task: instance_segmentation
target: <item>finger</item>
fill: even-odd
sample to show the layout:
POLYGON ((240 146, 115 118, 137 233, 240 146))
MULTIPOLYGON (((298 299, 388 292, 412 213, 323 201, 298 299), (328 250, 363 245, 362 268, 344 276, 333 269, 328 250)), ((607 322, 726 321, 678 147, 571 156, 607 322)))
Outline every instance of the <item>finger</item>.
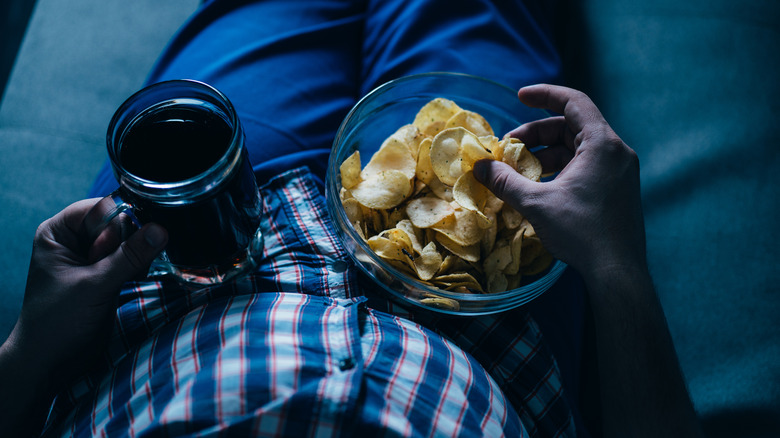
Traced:
POLYGON ((97 199, 86 199, 74 203, 68 206, 49 219, 42 223, 37 232, 36 238, 47 239, 65 247, 81 255, 85 255, 85 251, 79 251, 82 242, 81 238, 80 229, 83 219, 87 213, 97 201, 97 199))
POLYGON ((118 231, 121 227, 114 221, 106 221, 115 214, 117 206, 113 196, 108 196, 101 199, 97 200, 84 216, 78 228, 80 237, 85 248, 88 249, 92 244, 104 231, 107 226, 116 228, 118 231))
POLYGON ((533 153, 539 160, 542 165, 542 173, 545 174, 553 173, 562 171, 567 166, 574 156, 574 152, 564 146, 551 146, 535 152, 533 153))
POLYGON ((60 212, 57 216, 61 217, 63 225, 67 227, 72 233, 78 232, 86 215, 101 198, 92 198, 78 201, 71 204, 60 212))
POLYGON ((120 245, 115 251, 95 264, 104 275, 104 280, 109 282, 114 286, 118 288, 124 283, 133 279, 144 273, 155 258, 166 245, 168 237, 167 232, 160 226, 156 224, 147 224, 120 245))
POLYGON ((88 259, 91 264, 105 257, 117 249, 119 245, 138 229, 132 222, 131 219, 124 214, 120 214, 106 224, 104 228, 91 244, 88 251, 88 259))
POLYGON ((529 147, 534 147, 542 145, 565 145, 574 151, 574 141, 575 133, 572 132, 567 124, 566 120, 563 116, 559 116, 534 121, 526 123, 511 131, 507 135, 511 137, 519 139, 529 147))
POLYGON ((509 165, 500 161, 484 159, 476 162, 473 167, 474 176, 477 180, 488 188, 491 192, 521 213, 530 217, 534 213, 528 211, 534 199, 538 197, 543 185, 525 178, 509 165))
POLYGON ((587 95, 579 91, 565 87, 545 84, 540 84, 521 88, 518 92, 518 98, 525 104, 531 107, 547 109, 563 115, 573 132, 578 133, 586 126, 593 123, 605 124, 606 122, 597 107, 587 95))

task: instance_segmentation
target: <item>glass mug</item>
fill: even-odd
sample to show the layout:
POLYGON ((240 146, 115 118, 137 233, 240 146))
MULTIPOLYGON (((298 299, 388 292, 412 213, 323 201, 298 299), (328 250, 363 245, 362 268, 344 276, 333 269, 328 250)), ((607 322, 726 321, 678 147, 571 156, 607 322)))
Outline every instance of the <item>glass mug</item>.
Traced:
POLYGON ((262 202, 244 143, 244 133, 231 103, 222 93, 207 84, 190 80, 174 80, 150 85, 133 95, 118 108, 109 125, 107 136, 108 153, 112 169, 120 187, 93 207, 84 222, 89 229, 93 229, 92 242, 120 213, 124 213, 139 227, 148 222, 155 222, 167 229, 169 237, 167 246, 150 268, 150 275, 172 275, 181 282, 192 285, 215 285, 237 277, 255 268, 263 252, 261 224, 262 202))

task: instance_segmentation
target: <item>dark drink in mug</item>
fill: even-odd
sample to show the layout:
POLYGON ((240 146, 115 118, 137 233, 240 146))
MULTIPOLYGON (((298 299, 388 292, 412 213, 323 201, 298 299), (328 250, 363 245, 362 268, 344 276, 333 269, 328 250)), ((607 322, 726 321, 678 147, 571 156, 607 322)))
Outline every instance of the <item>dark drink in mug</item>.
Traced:
POLYGON ((109 158, 120 188, 108 197, 116 204, 107 218, 124 210, 140 223, 155 222, 167 228, 170 242, 154 267, 152 274, 172 274, 184 282, 198 284, 217 284, 247 272, 253 268, 262 254, 261 212, 262 203, 244 144, 244 133, 232 107, 225 96, 208 85, 193 81, 178 80, 155 84, 135 94, 118 109, 109 126, 108 139, 109 158))

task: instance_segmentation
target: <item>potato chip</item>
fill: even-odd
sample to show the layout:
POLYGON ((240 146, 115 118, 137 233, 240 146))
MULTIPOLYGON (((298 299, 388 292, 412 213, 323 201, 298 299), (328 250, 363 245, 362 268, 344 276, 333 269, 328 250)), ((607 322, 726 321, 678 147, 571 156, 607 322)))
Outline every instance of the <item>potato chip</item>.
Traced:
POLYGON ((492 158, 491 154, 484 148, 476 136, 464 128, 458 127, 444 130, 434 137, 431 147, 431 163, 435 174, 442 183, 452 186, 462 174, 469 171, 477 160, 483 158, 492 158))
POLYGON ((535 230, 531 224, 527 219, 523 219, 522 223, 520 224, 520 228, 523 229, 526 237, 536 237, 537 235, 535 230))
POLYGON ((453 197, 455 202, 459 204, 462 208, 472 211, 480 218, 479 228, 489 228, 492 224, 492 219, 483 212, 488 196, 492 193, 485 186, 478 182, 473 175, 473 171, 469 170, 458 178, 453 188, 453 197))
POLYGON ((487 152, 474 134, 461 127, 457 127, 444 130, 435 136, 433 140, 430 153, 432 167, 439 180, 445 184, 452 186, 462 174, 471 169, 475 161, 480 158, 492 158, 491 154, 487 152))
POLYGON ((454 128, 440 132, 434 138, 431 147, 430 155, 432 167, 438 179, 443 183, 452 186, 458 178, 463 172, 461 165, 462 161, 461 144, 465 136, 472 135, 462 128, 454 128))
POLYGON ((497 293, 506 291, 508 286, 508 280, 506 275, 501 272, 494 272, 489 274, 487 280, 487 289, 488 293, 497 293))
POLYGON ((486 200, 485 207, 485 212, 490 211, 494 213, 498 213, 503 207, 504 201, 492 194, 492 192, 488 196, 486 200))
POLYGON ((419 256, 414 259, 414 263, 419 279, 426 281, 432 279, 439 270, 442 264, 443 260, 441 255, 438 251, 434 242, 429 242, 422 250, 419 256))
POLYGON ((480 225, 481 221, 475 212, 459 208, 454 208, 454 216, 447 217, 442 221, 431 227, 435 230, 445 235, 460 245, 467 246, 479 243, 484 233, 484 228, 480 225))
POLYGON ((405 231, 409 238, 411 242, 412 247, 416 254, 421 254, 423 250, 422 241, 422 234, 419 229, 415 227, 409 219, 402 219, 396 223, 395 227, 405 231))
POLYGON ((444 286, 445 290, 450 290, 461 287, 482 292, 483 289, 479 282, 471 274, 463 272, 440 275, 431 280, 433 284, 444 286))
POLYGON ((442 130, 450 118, 462 109, 452 101, 444 98, 437 98, 430 101, 419 110, 415 117, 413 124, 419 131, 425 135, 432 137, 442 130))
POLYGON ((508 164, 520 174, 533 181, 540 181, 542 172, 542 167, 539 161, 525 146, 525 144, 514 138, 509 138, 504 147, 502 161, 508 164))
POLYGON ((478 262, 480 258, 480 244, 468 245, 462 245, 455 242, 446 235, 441 233, 436 233, 436 240, 445 248, 453 254, 467 261, 478 262))
POLYGON ((354 228, 358 234, 363 240, 367 240, 366 235, 368 234, 366 230, 365 225, 362 221, 357 221, 353 223, 352 223, 354 228))
POLYGON ((480 242, 481 252, 483 254, 489 254, 494 247, 496 240, 498 229, 498 222, 496 218, 496 214, 490 210, 486 210, 485 215, 489 218, 491 222, 491 226, 485 230, 480 242))
POLYGON ((426 138, 419 144, 419 151, 417 159, 416 174, 417 179, 425 184, 430 184, 432 180, 436 177, 431 164, 430 152, 432 141, 430 138, 426 138))
POLYGON ((439 198, 448 202, 454 201, 454 198, 452 190, 452 186, 449 186, 441 182, 438 178, 434 176, 433 180, 430 182, 429 187, 434 194, 439 198))
POLYGON ((430 191, 427 185, 418 179, 417 178, 414 182, 414 187, 412 193, 412 197, 417 197, 417 196, 422 194, 423 195, 429 191, 430 191))
POLYGON ((499 143, 499 139, 493 135, 487 135, 483 136, 478 136, 478 138, 483 147, 487 150, 487 152, 491 154, 490 158, 495 159, 495 152, 498 147, 499 143))
POLYGON ((461 165, 463 172, 471 171, 475 162, 481 159, 492 159, 493 157, 492 153, 486 149, 479 139, 473 142, 473 138, 470 137, 461 143, 461 151, 463 158, 461 165))
POLYGON ((415 276, 416 272, 413 258, 411 244, 408 237, 404 231, 397 229, 390 230, 386 230, 379 235, 369 238, 367 242, 372 250, 385 261, 391 264, 398 269, 411 274, 415 276))
POLYGON ((497 245, 489 255, 485 259, 483 263, 483 267, 486 274, 490 275, 494 273, 503 271, 512 261, 512 250, 508 243, 502 241, 502 243, 497 245))
POLYGON ((343 188, 350 189, 359 183, 361 179, 360 175, 361 173, 361 164, 359 151, 356 151, 340 165, 341 180, 343 188))
POLYGON ((552 262, 553 258, 551 254, 542 248, 541 253, 529 264, 522 269, 523 274, 528 275, 535 275, 540 273, 547 269, 552 262))
POLYGON ((352 189, 352 196, 361 204, 367 207, 377 209, 387 209, 395 207, 410 195, 412 187, 410 180, 404 172, 395 170, 386 170, 378 173, 370 178, 363 180, 352 189))
POLYGON ((448 119, 444 129, 447 129, 457 127, 461 127, 466 129, 477 136, 491 136, 494 134, 492 129, 488 122, 480 114, 466 110, 461 110, 448 119))
POLYGON ((367 230, 373 231, 369 235, 375 235, 379 233, 385 229, 384 225, 384 221, 382 217, 382 210, 380 210, 364 207, 363 210, 364 221, 366 225, 367 230))
POLYGON ((377 152, 372 157, 368 164, 365 166, 360 175, 362 179, 367 180, 382 172, 391 170, 401 172, 411 181, 415 176, 417 164, 415 157, 413 157, 408 145, 392 135, 385 141, 377 152))
POLYGON ((417 274, 412 262, 408 262, 399 260, 387 259, 383 262, 385 262, 397 270, 413 278, 415 278, 417 274))
POLYGON ((349 221, 354 224, 357 222, 363 221, 363 211, 362 206, 358 203, 356 199, 352 198, 343 201, 342 204, 345 210, 345 212, 349 221))
POLYGON ((514 142, 519 142, 519 140, 509 137, 505 136, 504 138, 500 140, 497 144, 495 144, 492 150, 493 155, 495 160, 499 161, 503 161, 504 154, 504 150, 507 144, 514 142))
POLYGON ((344 202, 349 199, 354 199, 350 191, 343 187, 340 190, 339 195, 340 201, 344 202))
POLYGON ((455 211, 452 207, 450 203, 435 196, 427 196, 411 200, 407 205, 406 212, 413 225, 419 228, 430 228, 441 223, 447 218, 454 215, 455 211))
MULTIPOLYGON (((414 258, 412 254, 413 249, 412 242, 410 238, 407 233, 403 230, 398 228, 391 228, 393 229, 388 229, 379 234, 379 237, 387 239, 398 244, 408 259, 412 259, 414 258)), ((400 259, 405 260, 405 257, 400 259)))
POLYGON ((401 261, 405 263, 407 259, 411 260, 408 255, 404 253, 404 247, 399 242, 378 236, 374 236, 366 240, 369 246, 380 258, 387 260, 394 260, 401 261))
POLYGON ((523 222, 524 218, 522 214, 516 211, 515 209, 508 205, 504 205, 501 211, 502 218, 506 227, 507 228, 513 230, 519 228, 523 222))
POLYGON ((522 240, 522 251, 520 259, 520 266, 523 267, 529 266, 542 252, 544 249, 539 238, 537 237, 524 237, 522 240))
MULTIPOLYGON (((465 264, 461 258, 457 256, 449 254, 445 256, 439 271, 440 274, 446 274, 465 269, 465 264)), ((435 238, 435 231, 434 236, 435 238)))
POLYGON ((441 297, 430 296, 421 299, 420 303, 427 306, 439 309, 452 311, 456 311, 460 310, 460 306, 458 302, 452 299, 441 297))
POLYGON ((387 142, 394 141, 405 145, 411 153, 412 157, 416 160, 418 156, 419 146, 422 140, 426 138, 413 124, 409 124, 403 126, 400 128, 385 141, 387 142))
POLYGON ((396 209, 389 212, 389 213, 385 219, 384 226, 385 229, 390 228, 396 228, 399 221, 406 219, 406 215, 404 209, 396 209))
POLYGON ((525 228, 520 228, 515 233, 510 243, 511 253, 511 263, 505 267, 503 272, 508 275, 512 275, 519 274, 523 244, 523 240, 525 237, 525 228))

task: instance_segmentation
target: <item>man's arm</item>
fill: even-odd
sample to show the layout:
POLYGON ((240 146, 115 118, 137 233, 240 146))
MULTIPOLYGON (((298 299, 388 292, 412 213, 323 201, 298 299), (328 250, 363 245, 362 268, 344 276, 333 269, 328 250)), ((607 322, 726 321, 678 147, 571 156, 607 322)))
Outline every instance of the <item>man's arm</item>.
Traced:
POLYGON ((522 140, 529 147, 544 145, 548 147, 536 153, 546 172, 560 172, 552 182, 536 183, 524 178, 504 163, 488 160, 479 161, 474 168, 475 176, 497 195, 527 217, 549 252, 577 270, 585 280, 594 317, 603 428, 606 436, 691 437, 700 436, 698 422, 689 397, 663 313, 647 269, 644 226, 639 189, 639 164, 636 154, 615 134, 591 100, 580 92, 563 87, 540 85, 521 89, 518 94, 521 101, 527 105, 551 110, 563 115, 525 124, 508 134, 522 140))
POLYGON ((621 268, 587 276, 586 281, 592 310, 594 314, 601 401, 603 413, 602 425, 606 436, 699 436, 698 424, 686 388, 663 312, 652 285, 650 277, 645 269, 621 268))
POLYGON ((117 232, 109 227, 82 254, 84 234, 90 233, 82 228, 82 219, 97 200, 87 200, 75 203, 41 225, 36 233, 21 313, 10 336, 0 347, 0 430, 4 436, 30 436, 39 432, 53 396, 89 364, 99 353, 111 330, 116 307, 116 297, 123 283, 143 274, 167 241, 167 232, 157 225, 147 225, 122 243, 117 232))
POLYGON ((15 340, 13 334, 0 348, 0 428, 4 433, 15 437, 36 436, 44 420, 53 395, 50 389, 49 377, 47 373, 43 372, 39 360, 15 340))

